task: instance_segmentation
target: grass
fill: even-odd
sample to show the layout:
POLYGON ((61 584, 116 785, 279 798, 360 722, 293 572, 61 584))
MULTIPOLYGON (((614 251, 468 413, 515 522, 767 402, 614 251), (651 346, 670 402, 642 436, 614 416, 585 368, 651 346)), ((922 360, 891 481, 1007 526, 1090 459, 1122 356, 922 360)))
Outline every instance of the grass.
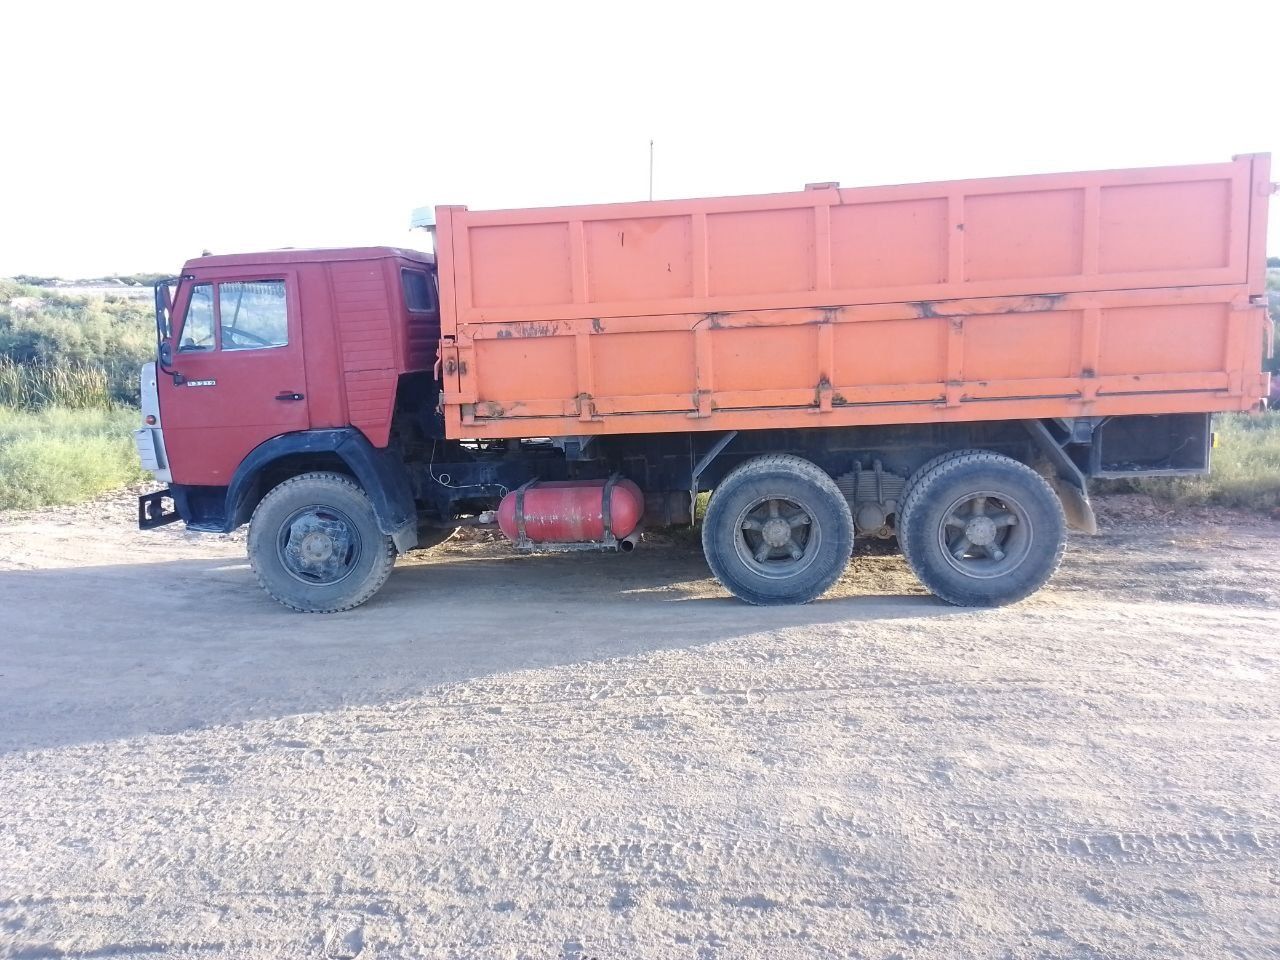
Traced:
POLYGON ((77 502, 145 479, 129 434, 138 421, 138 411, 126 408, 76 409, 53 407, 37 410, 22 410, 0 406, 0 509, 22 509, 77 502))
POLYGON ((1154 478, 1098 484, 1098 490, 1131 491, 1141 492, 1182 505, 1218 505, 1275 514, 1280 511, 1280 410, 1259 415, 1229 414, 1215 416, 1213 424, 1219 446, 1212 451, 1212 469, 1209 475, 1200 477, 1154 478))
POLYGON ((55 364, 45 363, 19 363, 7 357, 0 356, 0 406, 18 409, 39 409, 47 407, 62 407, 70 409, 102 409, 112 406, 112 396, 107 372, 102 366, 90 363, 72 362, 55 364))
POLYGON ((137 424, 137 370, 154 349, 149 304, 110 297, 92 298, 0 280, 0 510, 33 508, 81 501, 144 479, 130 433, 137 424))

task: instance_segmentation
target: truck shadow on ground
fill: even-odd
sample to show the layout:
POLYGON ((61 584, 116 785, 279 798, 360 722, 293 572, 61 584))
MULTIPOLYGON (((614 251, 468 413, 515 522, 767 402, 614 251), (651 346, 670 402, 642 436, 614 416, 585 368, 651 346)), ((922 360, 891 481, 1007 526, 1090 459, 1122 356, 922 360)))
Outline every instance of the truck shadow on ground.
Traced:
POLYGON ((843 595, 799 607, 755 608, 729 598, 711 579, 697 554, 679 547, 626 556, 516 556, 411 560, 397 569, 383 591, 363 608, 325 617, 292 613, 263 594, 245 562, 236 558, 0 572, 0 605, 5 619, 0 657, 0 752, 158 734, 429 696, 431 689, 496 674, 640 656, 659 651, 706 646, 758 634, 827 625, 852 632, 885 619, 985 616, 984 612, 959 610, 924 596, 843 595))

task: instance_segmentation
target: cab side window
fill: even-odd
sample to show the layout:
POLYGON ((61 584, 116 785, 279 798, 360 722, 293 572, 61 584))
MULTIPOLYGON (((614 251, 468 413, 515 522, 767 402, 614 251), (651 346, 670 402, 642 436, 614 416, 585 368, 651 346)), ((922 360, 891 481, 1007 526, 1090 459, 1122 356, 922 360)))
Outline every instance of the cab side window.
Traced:
POLYGON ((288 330, 285 283, 282 279, 246 282, 226 282, 218 285, 218 301, 221 331, 221 345, 223 350, 261 349, 284 346, 288 344, 288 330))
POLYGON ((429 276, 425 271, 402 269, 402 282, 406 308, 412 312, 428 312, 433 310, 436 306, 434 289, 429 276))
POLYGON ((215 349, 214 330, 214 304, 211 284, 200 284, 193 287, 183 323, 179 352, 209 351, 215 349))

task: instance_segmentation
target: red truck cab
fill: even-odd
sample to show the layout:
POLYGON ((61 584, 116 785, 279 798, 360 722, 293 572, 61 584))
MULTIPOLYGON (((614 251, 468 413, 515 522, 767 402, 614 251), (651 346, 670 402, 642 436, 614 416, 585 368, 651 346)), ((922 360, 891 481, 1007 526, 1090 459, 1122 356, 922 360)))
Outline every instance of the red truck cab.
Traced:
POLYGON ((402 551, 416 544, 416 515, 404 481, 385 455, 399 382, 405 374, 430 374, 438 347, 440 320, 432 255, 386 247, 376 248, 277 251, 247 255, 204 256, 186 262, 181 276, 157 285, 160 360, 144 369, 141 387, 146 424, 135 436, 144 464, 166 483, 177 513, 163 513, 160 497, 143 498, 139 517, 144 525, 182 517, 193 530, 226 531, 245 523, 268 485, 304 466, 362 473, 379 508, 385 531, 402 551))
POLYGON ((170 457, 172 482, 186 486, 227 486, 251 449, 276 436, 316 429, 355 427, 376 447, 386 446, 399 373, 429 370, 434 363, 439 340, 439 316, 432 255, 390 248, 289 251, 249 255, 206 256, 188 261, 179 280, 173 284, 169 357, 158 379, 160 406, 165 415, 164 443, 170 457), (303 315, 333 317, 333 324, 303 324, 303 315))

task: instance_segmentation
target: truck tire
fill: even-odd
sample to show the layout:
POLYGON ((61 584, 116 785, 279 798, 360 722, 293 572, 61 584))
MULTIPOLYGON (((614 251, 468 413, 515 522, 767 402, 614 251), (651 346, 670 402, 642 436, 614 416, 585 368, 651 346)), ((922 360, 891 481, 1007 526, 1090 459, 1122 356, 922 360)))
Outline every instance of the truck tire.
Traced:
POLYGON ((372 504, 360 486, 344 475, 315 471, 286 480, 265 494, 252 515, 248 536, 248 558, 260 584, 269 595, 292 610, 309 613, 332 613, 351 609, 365 603, 381 588, 390 574, 396 554, 392 539, 381 532, 372 504))
POLYGON ((834 480, 811 462, 788 454, 757 457, 735 468, 715 488, 702 523, 703 552, 715 577, 735 596, 753 605, 805 604, 825 592, 841 575, 852 551, 854 527, 850 509, 834 480))
POLYGON ((942 463, 921 478, 905 501, 906 527, 904 553, 912 569, 930 592, 947 602, 962 606, 996 606, 1020 601, 1040 588, 1056 572, 1066 545, 1066 524, 1061 502, 1045 479, 1022 463, 1000 454, 968 453, 942 463))
POLYGON ((899 500, 895 524, 895 533, 901 550, 905 553, 906 529, 907 519, 905 505, 914 489, 922 478, 943 464, 960 457, 989 453, 992 451, 978 449, 960 449, 947 452, 930 459, 908 477, 899 500))

